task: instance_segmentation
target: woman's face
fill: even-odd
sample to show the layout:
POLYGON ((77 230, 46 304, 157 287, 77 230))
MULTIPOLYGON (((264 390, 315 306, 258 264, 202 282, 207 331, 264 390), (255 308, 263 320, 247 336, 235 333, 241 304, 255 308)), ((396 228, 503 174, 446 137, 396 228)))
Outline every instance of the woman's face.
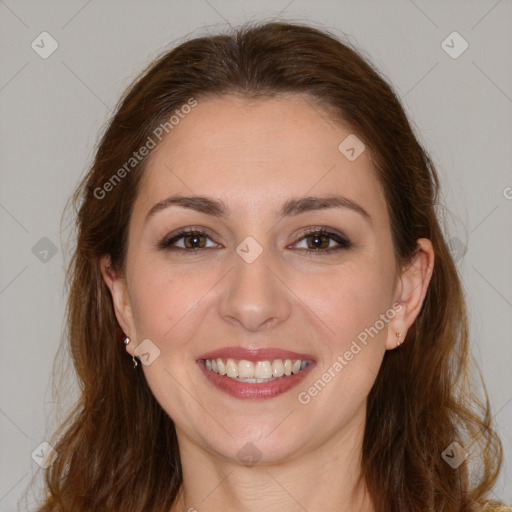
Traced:
POLYGON ((130 353, 140 344, 141 365, 153 394, 175 423, 179 438, 211 454, 236 461, 274 462, 302 455, 327 443, 341 442, 364 426, 366 398, 377 375, 385 350, 396 348, 396 330, 405 332, 411 321, 394 304, 401 296, 403 283, 396 272, 386 200, 373 170, 368 150, 363 150, 348 128, 332 122, 325 111, 304 96, 285 96, 255 101, 232 97, 200 101, 175 127, 150 156, 130 222, 125 274, 111 283, 118 320, 131 341, 127 349, 130 353), (236 375, 267 379, 262 382, 239 382, 236 375), (206 361, 222 359, 216 370, 229 375, 215 374, 206 361), (309 361, 309 366, 299 372, 296 360, 309 361), (192 198, 180 205, 170 199, 177 196, 192 198), (182 228, 205 234, 178 235, 182 228), (337 200, 330 203, 321 201, 328 196, 337 200), (317 229, 328 234, 307 234, 317 229))

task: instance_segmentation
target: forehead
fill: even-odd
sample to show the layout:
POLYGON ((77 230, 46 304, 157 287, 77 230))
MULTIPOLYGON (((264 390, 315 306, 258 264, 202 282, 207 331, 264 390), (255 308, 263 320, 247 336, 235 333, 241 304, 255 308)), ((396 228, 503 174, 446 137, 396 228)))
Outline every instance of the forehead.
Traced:
POLYGON ((139 193, 138 204, 148 210, 155 203, 174 193, 205 195, 221 198, 232 206, 232 210, 254 207, 276 209, 289 197, 338 193, 363 203, 372 216, 381 217, 386 209, 383 193, 376 177, 368 150, 351 162, 339 148, 340 144, 353 134, 349 127, 334 121, 327 111, 308 96, 287 95, 266 99, 251 100, 236 96, 199 100, 197 105, 175 125, 149 157, 139 193))

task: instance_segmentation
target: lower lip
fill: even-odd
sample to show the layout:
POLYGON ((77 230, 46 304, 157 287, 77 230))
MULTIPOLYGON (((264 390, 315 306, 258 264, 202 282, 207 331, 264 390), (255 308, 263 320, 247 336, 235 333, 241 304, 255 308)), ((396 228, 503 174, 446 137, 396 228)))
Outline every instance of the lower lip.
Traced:
POLYGON ((218 389, 236 398, 243 399, 266 399, 273 398, 286 392, 301 382, 316 364, 314 362, 310 363, 306 368, 298 373, 288 376, 284 376, 268 382, 258 383, 249 383, 237 381, 229 377, 220 375, 206 368, 204 360, 199 360, 197 363, 209 381, 218 389))

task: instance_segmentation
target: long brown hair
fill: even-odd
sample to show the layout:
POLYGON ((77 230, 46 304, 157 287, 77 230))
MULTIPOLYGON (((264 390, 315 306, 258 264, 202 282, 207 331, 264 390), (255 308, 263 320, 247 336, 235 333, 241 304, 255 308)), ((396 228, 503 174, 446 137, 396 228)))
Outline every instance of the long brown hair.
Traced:
POLYGON ((38 511, 135 511, 168 512, 183 480, 174 424, 155 399, 139 367, 136 371, 121 342, 123 335, 114 314, 111 298, 100 271, 100 258, 109 254, 114 268, 123 270, 126 248, 127 228, 146 158, 135 164, 130 160, 164 122, 170 132, 169 117, 187 103, 236 93, 248 98, 266 98, 285 93, 300 94, 323 105, 333 117, 349 126, 368 148, 388 203, 397 265, 407 265, 417 250, 417 238, 430 238, 436 255, 433 275, 421 312, 407 335, 407 342, 396 351, 387 351, 368 400, 363 449, 363 475, 376 510, 388 512, 499 510, 499 505, 486 499, 496 480, 502 460, 501 442, 493 429, 485 386, 481 399, 471 390, 465 299, 457 271, 436 215, 439 183, 432 161, 417 140, 395 93, 372 65, 347 43, 343 43, 329 32, 305 25, 285 23, 248 24, 228 34, 201 37, 184 42, 154 61, 124 94, 97 147, 94 162, 72 198, 76 209, 77 245, 68 269, 69 296, 66 333, 80 388, 81 398, 55 434, 51 443, 59 455, 45 473, 46 497, 38 511), (470 457, 455 470, 441 455, 455 441, 467 450, 470 457))

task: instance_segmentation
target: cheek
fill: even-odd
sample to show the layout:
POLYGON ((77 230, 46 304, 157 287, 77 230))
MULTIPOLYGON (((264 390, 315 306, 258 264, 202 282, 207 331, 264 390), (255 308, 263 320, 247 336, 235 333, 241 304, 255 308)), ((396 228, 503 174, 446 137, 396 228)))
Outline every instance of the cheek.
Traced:
POLYGON ((164 262, 160 261, 147 261, 144 265, 140 265, 132 276, 131 299, 134 318, 139 338, 148 338, 154 340, 158 344, 164 346, 164 341, 174 337, 177 343, 180 336, 176 336, 190 323, 190 318, 194 317, 194 310, 199 306, 199 302, 213 286, 214 281, 209 275, 190 272, 184 275, 164 262))
MULTIPOLYGON (((381 313, 385 313, 390 306, 392 279, 390 269, 384 270, 381 260, 366 258, 347 262, 338 268, 332 267, 329 272, 316 272, 308 277, 302 272, 285 271, 283 276, 293 293, 283 291, 282 286, 276 285, 276 293, 283 294, 280 300, 286 300, 295 305, 290 309, 291 318, 283 319, 283 325, 290 322, 307 331, 307 337, 313 339, 320 352, 338 353, 351 343, 359 334, 375 324, 381 313)), ((216 284, 222 286, 220 279, 223 274, 218 267, 192 272, 193 261, 182 271, 155 257, 133 267, 130 293, 134 318, 139 339, 149 338, 164 349, 172 338, 172 347, 186 343, 187 339, 204 319, 209 318, 221 323, 223 319, 214 320, 215 311, 206 311, 215 307, 216 284)))
POLYGON ((301 292, 307 297, 307 305, 315 311, 317 336, 316 341, 322 354, 315 377, 297 390, 296 397, 302 411, 308 416, 318 429, 335 435, 339 428, 358 416, 356 412, 363 407, 377 375, 385 352, 385 343, 387 328, 391 315, 385 316, 390 307, 390 298, 389 279, 384 279, 380 267, 367 264, 359 266, 353 265, 330 275, 315 280, 318 286, 307 288, 303 287, 301 292), (326 411, 330 412, 326 418, 326 411), (381 314, 386 320, 382 320, 381 314))
MULTIPOLYGON (((331 349, 341 350, 348 345, 362 332, 371 327, 379 320, 381 314, 385 314, 392 305, 392 277, 390 271, 384 272, 380 265, 373 265, 362 262, 351 262, 351 264, 325 275, 316 275, 315 278, 296 282, 294 288, 307 306, 318 319, 317 323, 330 341, 331 349)), ((379 321, 377 326, 385 335, 385 330, 379 321)))

